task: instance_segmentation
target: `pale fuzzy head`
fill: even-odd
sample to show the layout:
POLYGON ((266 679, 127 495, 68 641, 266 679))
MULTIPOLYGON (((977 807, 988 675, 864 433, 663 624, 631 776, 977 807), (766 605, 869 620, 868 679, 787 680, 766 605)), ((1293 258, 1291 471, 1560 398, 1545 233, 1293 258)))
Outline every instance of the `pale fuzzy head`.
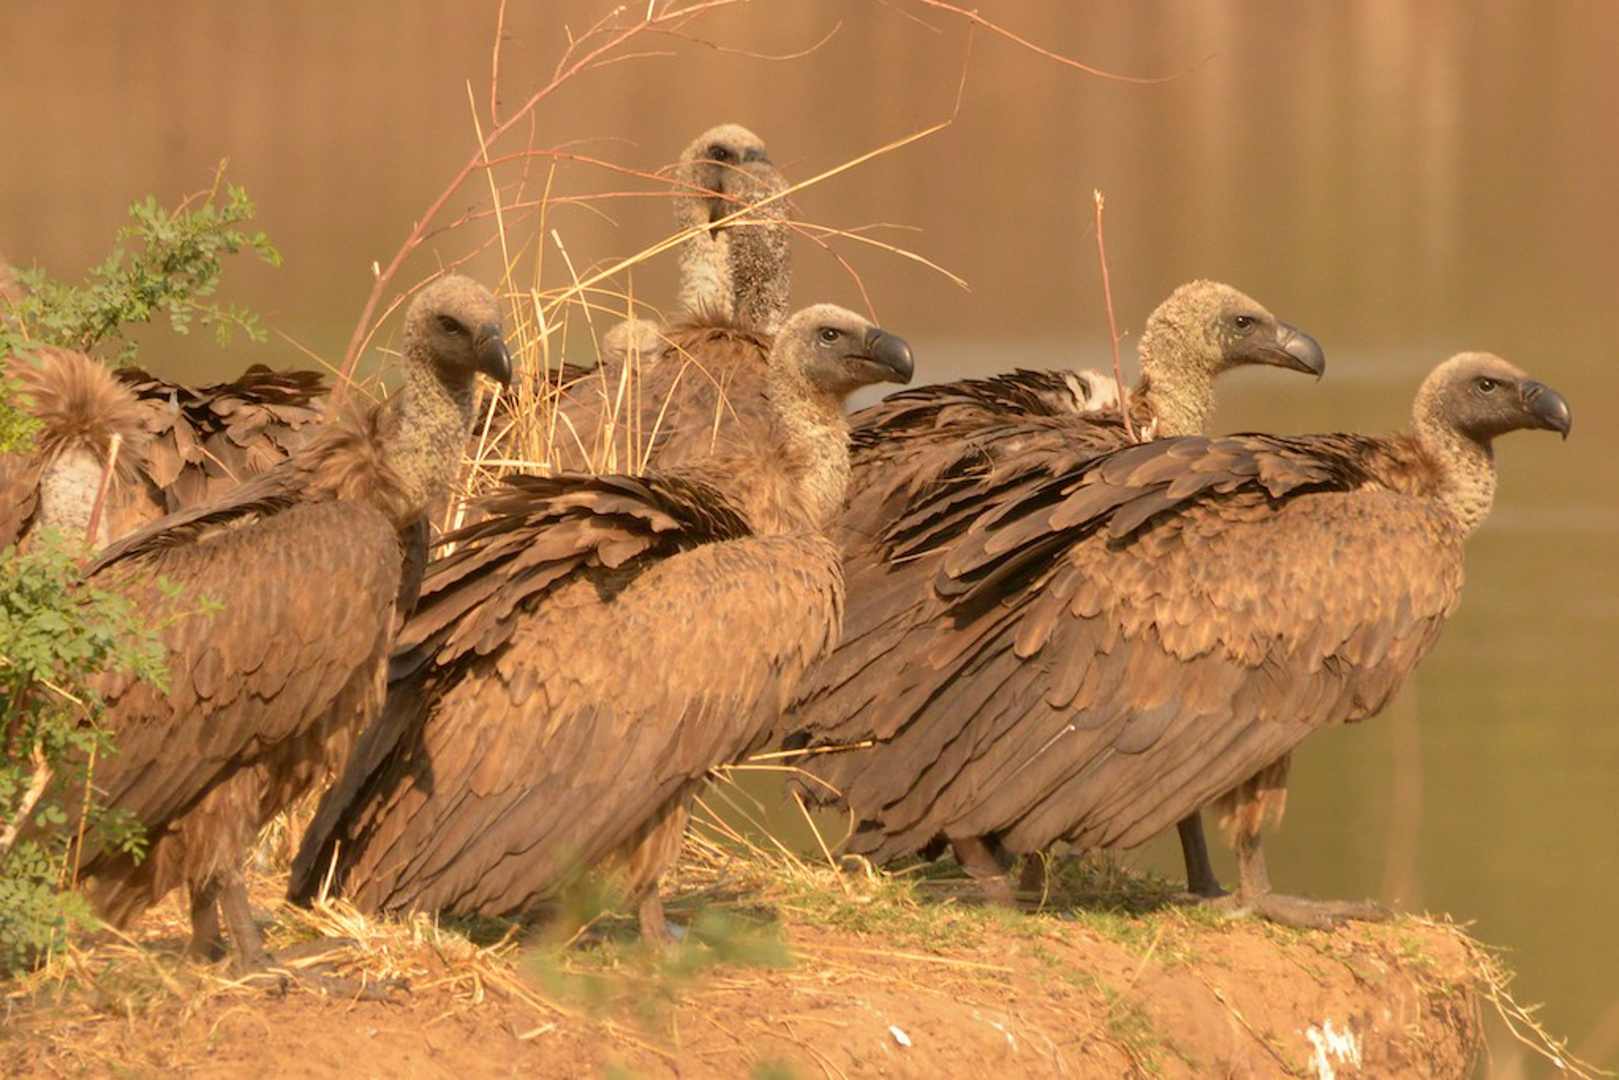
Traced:
POLYGON ((1556 391, 1532 379, 1514 365, 1491 353, 1474 352, 1458 354, 1436 367, 1421 384, 1413 409, 1413 422, 1418 431, 1450 432, 1487 448, 1495 437, 1517 430, 1530 429, 1555 430, 1568 437, 1572 417, 1566 401, 1556 391))
POLYGON ((114 434, 121 437, 120 471, 129 475, 140 465, 149 436, 143 424, 143 410, 134 393, 107 368, 84 354, 51 347, 41 347, 28 359, 12 357, 7 373, 18 382, 26 411, 41 423, 37 445, 42 459, 51 460, 70 450, 88 451, 98 461, 105 463, 114 434))
POLYGON ((686 240, 680 251, 681 307, 688 315, 772 333, 785 315, 790 279, 788 232, 785 223, 792 209, 785 197, 754 207, 732 224, 718 224, 725 218, 786 190, 789 184, 775 167, 758 137, 739 125, 727 124, 710 129, 687 147, 675 169, 677 224, 683 229, 703 229, 686 240))
POLYGON ((857 389, 882 382, 909 383, 915 367, 907 342, 881 329, 852 311, 828 303, 803 309, 792 315, 777 333, 770 357, 772 381, 790 384, 818 401, 833 402, 840 411, 844 397, 857 389))
POLYGON ((430 363, 439 379, 447 383, 470 382, 473 373, 482 373, 504 384, 511 382, 511 360, 500 330, 500 310, 493 293, 477 282, 461 275, 450 275, 435 280, 420 291, 408 307, 405 324, 405 353, 410 360, 430 363))
POLYGON ((1253 364, 1275 366, 1320 376, 1324 371, 1325 359, 1317 343, 1306 334, 1278 320, 1259 303, 1233 287, 1217 282, 1199 280, 1179 286, 1150 314, 1141 342, 1142 371, 1157 378, 1171 373, 1158 370, 1168 363, 1194 367, 1207 379, 1236 367, 1253 364))
MULTIPOLYGON (((12 358, 8 373, 18 382, 25 410, 41 423, 35 450, 42 467, 39 479, 39 526, 58 529, 64 536, 81 537, 86 533, 115 439, 119 446, 113 481, 108 493, 109 505, 119 505, 136 481, 150 437, 143 424, 143 411, 132 390, 101 364, 80 353, 48 347, 38 349, 30 360, 12 358)), ((93 543, 100 545, 110 540, 109 514, 103 513, 93 543)))

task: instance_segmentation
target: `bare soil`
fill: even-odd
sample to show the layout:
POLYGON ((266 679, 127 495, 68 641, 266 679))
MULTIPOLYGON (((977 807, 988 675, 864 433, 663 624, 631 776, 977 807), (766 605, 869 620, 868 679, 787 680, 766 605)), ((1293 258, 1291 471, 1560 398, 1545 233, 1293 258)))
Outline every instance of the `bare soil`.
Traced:
POLYGON ((6 1076, 361 1077, 1000 1077, 1455 1077, 1469 1074, 1479 1042, 1478 948, 1452 924, 1411 917, 1323 932, 1296 932, 1167 904, 1084 900, 1033 913, 988 910, 950 892, 854 881, 827 872, 780 889, 767 901, 728 904, 713 881, 672 911, 695 926, 686 943, 662 954, 625 940, 625 924, 609 925, 587 941, 545 948, 489 938, 504 928, 371 921, 335 907, 313 917, 278 907, 274 879, 260 886, 275 941, 342 932, 358 940, 337 965, 348 974, 406 977, 411 987, 385 1002, 335 1000, 295 985, 281 994, 233 985, 220 970, 189 964, 178 955, 183 926, 177 907, 150 918, 140 941, 76 950, 7 990, 0 1026, 0 1068, 6 1076))

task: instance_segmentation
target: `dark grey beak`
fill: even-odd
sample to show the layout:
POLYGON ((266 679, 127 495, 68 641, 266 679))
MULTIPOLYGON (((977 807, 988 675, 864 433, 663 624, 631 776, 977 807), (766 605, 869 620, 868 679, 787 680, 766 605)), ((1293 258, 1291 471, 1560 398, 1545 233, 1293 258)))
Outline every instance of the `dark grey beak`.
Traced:
POLYGON ((748 163, 759 162, 769 164, 773 164, 766 151, 761 148, 749 148, 743 152, 743 162, 748 163))
POLYGON ((505 386, 509 386, 513 373, 511 357, 500 331, 499 325, 487 323, 478 328, 474 341, 477 364, 477 370, 505 386))
POLYGON ((1275 349, 1266 349, 1264 362, 1288 369, 1315 375, 1319 378, 1325 371, 1325 356, 1318 343, 1309 335, 1285 323, 1277 323, 1275 349))
POLYGON ((1534 380, 1525 380, 1521 388, 1521 398, 1528 414, 1533 418, 1537 427, 1560 432, 1566 441, 1571 427, 1571 411, 1566 401, 1558 392, 1534 380))
POLYGON ((864 351, 867 358, 892 373, 892 377, 884 380, 903 384, 909 382, 914 372, 914 364, 910 346, 901 338, 874 326, 866 332, 864 340, 864 351))

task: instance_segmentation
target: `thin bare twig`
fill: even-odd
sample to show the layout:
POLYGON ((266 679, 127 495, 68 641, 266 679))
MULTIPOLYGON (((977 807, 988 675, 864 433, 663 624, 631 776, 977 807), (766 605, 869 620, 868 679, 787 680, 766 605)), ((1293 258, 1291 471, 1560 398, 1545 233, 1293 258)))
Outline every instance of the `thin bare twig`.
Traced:
POLYGON ((1134 442, 1136 438, 1131 419, 1127 391, 1123 377, 1119 346, 1120 337, 1116 325, 1103 232, 1103 217, 1104 197, 1099 189, 1093 191, 1096 211, 1095 228, 1112 352, 1113 367, 1116 380, 1121 413, 1127 438, 1134 442))

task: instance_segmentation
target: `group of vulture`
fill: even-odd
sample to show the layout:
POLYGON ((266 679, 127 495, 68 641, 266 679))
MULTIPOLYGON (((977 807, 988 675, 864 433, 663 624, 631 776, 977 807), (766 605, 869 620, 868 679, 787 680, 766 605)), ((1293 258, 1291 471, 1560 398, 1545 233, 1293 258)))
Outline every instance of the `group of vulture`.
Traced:
POLYGON ((908 344, 850 311, 824 304, 789 312, 790 187, 754 134, 726 124, 693 141, 673 171, 682 289, 669 322, 626 321, 553 401, 554 459, 507 478, 466 507, 465 526, 436 536, 429 511, 454 493, 480 401, 477 379, 513 380, 496 297, 471 279, 447 275, 419 290, 404 316, 401 389, 380 406, 328 417, 319 376, 254 369, 233 383, 192 389, 48 348, 12 360, 41 433, 35 448, 0 459, 6 545, 51 526, 99 548, 84 575, 166 618, 167 688, 108 672, 99 687, 118 752, 94 768, 97 801, 144 823, 144 859, 85 838, 75 863, 83 890, 106 920, 125 927, 178 885, 188 888, 195 953, 219 957, 227 933, 242 971, 271 964, 244 889, 243 862, 263 826, 307 794, 324 791, 291 870, 293 902, 341 895, 365 911, 535 916, 583 875, 602 875, 637 912, 644 937, 666 936, 658 880, 679 854, 691 804, 711 771, 773 745, 795 753, 801 795, 851 815, 845 850, 880 863, 950 850, 992 901, 1013 902, 1012 860, 1054 849, 1127 848, 1177 826, 1193 895, 1298 926, 1376 915, 1371 905, 1286 897, 1269 886, 1260 835, 1283 812, 1290 752, 1312 730, 1377 714, 1429 650, 1460 597, 1463 542, 1490 512, 1494 438, 1517 429, 1570 430, 1563 397, 1493 354, 1464 352, 1436 366, 1419 386, 1405 434, 1205 435, 1218 375, 1247 364, 1322 375, 1320 346, 1232 287, 1202 280, 1179 287, 1152 313, 1139 340, 1140 379, 1125 393, 1091 371, 1020 371, 905 390, 849 417, 849 393, 913 376, 908 344), (1218 806, 1238 854, 1236 891, 1224 895, 1208 860, 1199 810, 1218 806))

